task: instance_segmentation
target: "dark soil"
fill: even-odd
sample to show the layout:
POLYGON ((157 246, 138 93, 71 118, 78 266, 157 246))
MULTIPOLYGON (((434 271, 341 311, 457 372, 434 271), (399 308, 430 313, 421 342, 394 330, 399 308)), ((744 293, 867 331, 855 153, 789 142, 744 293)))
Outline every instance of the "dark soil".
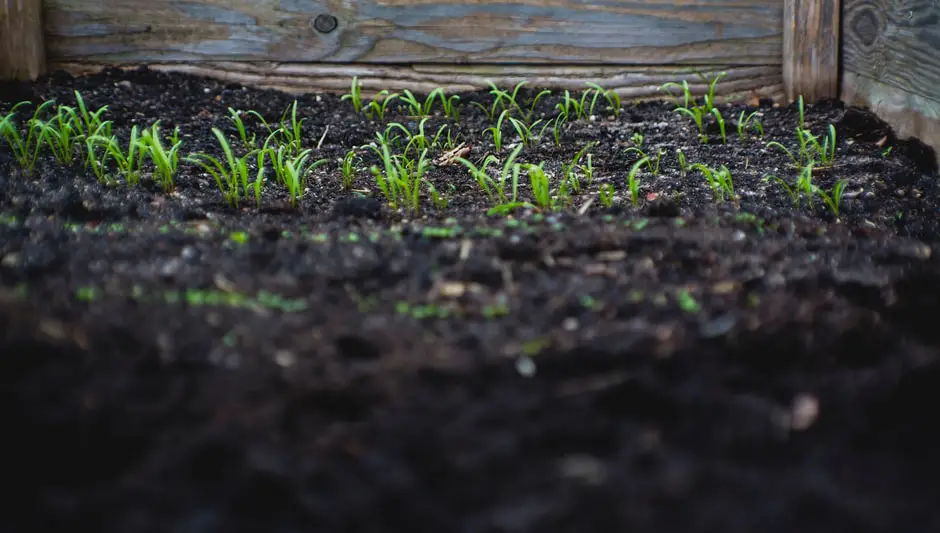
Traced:
MULTIPOLYGON (((934 155, 916 141, 902 142, 869 113, 830 102, 807 107, 806 124, 817 133, 834 123, 839 137, 835 167, 814 177, 825 191, 838 179, 849 180, 838 221, 821 203, 795 208, 782 188, 761 179, 768 172, 791 178, 787 157, 763 144, 773 139, 794 146, 797 109, 760 103, 766 135, 739 140, 732 124, 728 143, 700 143, 689 121, 664 103, 627 104, 621 116, 573 122, 557 148, 548 136, 520 156, 554 173, 591 139, 596 181, 565 210, 488 217, 489 202, 460 164, 431 168, 429 178, 451 201, 441 213, 428 204, 420 216, 388 209, 368 171, 372 153, 362 149, 354 193, 342 192, 338 162, 348 150, 373 140, 380 125, 354 113, 336 94, 298 97, 306 146, 314 146, 330 126, 319 152, 329 163, 315 170, 296 210, 275 184, 266 185, 262 206, 227 207, 210 177, 182 163, 175 193, 165 194, 148 179, 138 187, 100 185, 80 164, 66 169, 44 154, 33 176, 22 173, 5 144, 0 149, 0 418, 3 422, 0 469, 8 488, 0 531, 193 532, 779 532, 940 532, 940 433, 935 431, 940 394, 938 189, 934 155), (625 176, 637 157, 623 152, 638 131, 647 147, 667 148, 659 177, 642 172, 639 206, 629 201, 625 176), (729 166, 740 203, 716 201, 700 173, 678 171, 676 147, 692 162, 729 166), (618 198, 613 207, 601 207, 596 189, 614 183, 618 198)), ((219 150, 209 130, 215 125, 235 137, 225 109, 253 109, 275 122, 295 97, 190 77, 139 70, 75 78, 58 74, 35 84, 0 85, 0 117, 19 100, 73 102, 77 89, 93 109, 107 104, 118 135, 160 119, 165 132, 179 125, 186 152, 219 150)), ((458 130, 476 160, 494 148, 480 132, 490 125, 480 110, 465 104, 458 130)), ((743 103, 721 107, 730 124, 743 103)), ((559 100, 555 94, 538 104, 548 114, 559 100)), ((385 121, 416 122, 393 110, 385 121)), ((489 103, 483 92, 461 98, 489 103)))

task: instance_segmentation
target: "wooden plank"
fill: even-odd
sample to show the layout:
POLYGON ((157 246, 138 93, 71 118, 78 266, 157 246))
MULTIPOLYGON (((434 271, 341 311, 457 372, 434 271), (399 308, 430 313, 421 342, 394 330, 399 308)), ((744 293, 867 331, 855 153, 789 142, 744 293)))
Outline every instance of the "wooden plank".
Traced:
POLYGON ((823 99, 837 98, 839 94, 839 73, 841 4, 840 0, 784 0, 783 57, 783 77, 787 98, 794 102, 801 94, 806 102, 813 102, 823 99))
POLYGON ((776 0, 220 0, 46 0, 49 57, 59 61, 131 62, 240 61, 410 63, 563 63, 663 65, 670 64, 780 65, 782 40, 782 5, 776 0))
POLYGON ((0 79, 19 79, 32 80, 44 73, 45 65, 44 39, 42 21, 42 0, 0 0, 0 79))
POLYGON ((868 106, 893 126, 901 137, 917 136, 940 153, 940 2, 933 0, 844 0, 843 64, 844 68, 842 99, 850 103, 868 106))
MULTIPOLYGON (((718 100, 768 98, 781 103, 785 98, 779 66, 744 67, 728 66, 624 67, 564 65, 547 66, 515 65, 416 65, 411 66, 316 63, 199 62, 186 64, 179 63, 147 64, 151 70, 189 73, 253 87, 270 88, 297 94, 315 92, 348 93, 353 76, 359 76, 363 95, 370 96, 383 89, 394 91, 408 89, 413 92, 427 94, 439 86, 449 94, 488 88, 487 81, 491 81, 501 87, 510 87, 526 79, 531 86, 578 91, 586 89, 586 82, 594 82, 616 91, 627 101, 661 98, 665 95, 659 88, 665 82, 687 80, 694 94, 703 95, 708 87, 696 76, 697 71, 709 77, 720 71, 728 72, 717 87, 718 100)), ((112 65, 89 63, 51 63, 50 68, 78 75, 94 73, 112 65)), ((130 64, 122 68, 137 68, 130 64)))

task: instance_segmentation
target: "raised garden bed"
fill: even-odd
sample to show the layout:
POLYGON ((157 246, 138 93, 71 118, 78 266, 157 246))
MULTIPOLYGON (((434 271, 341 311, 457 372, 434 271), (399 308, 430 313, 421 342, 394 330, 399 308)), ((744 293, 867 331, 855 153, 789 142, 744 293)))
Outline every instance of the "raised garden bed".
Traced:
MULTIPOLYGON (((884 124, 863 111, 825 102, 801 110, 754 101, 715 105, 726 124, 725 141, 714 114, 705 113, 702 132, 673 102, 626 103, 616 114, 602 92, 585 118, 573 106, 553 138, 563 97, 522 86, 513 105, 486 92, 458 95, 459 120, 446 117, 437 99, 423 128, 430 148, 422 189, 392 208, 369 168, 388 178, 375 133, 389 133, 389 163, 419 159, 421 139, 396 144, 390 137, 416 134, 423 119, 392 101, 383 120, 354 111, 353 99, 323 94, 295 97, 207 80, 138 70, 0 86, 0 120, 20 101, 54 101, 77 109, 76 90, 90 113, 101 107, 122 150, 137 124, 141 150, 153 152, 153 123, 167 152, 179 127, 178 169, 162 178, 148 155, 139 174, 95 166, 107 151, 103 140, 69 151, 44 146, 29 174, 8 145, 0 140, 0 412, 6 422, 0 472, 15 490, 2 519, 5 530, 186 531, 787 531, 927 531, 940 526, 934 406, 940 399, 936 178, 931 154, 916 142, 898 142, 884 124), (257 155, 246 158, 247 196, 222 187, 189 157, 200 152, 224 159, 213 126, 230 142, 236 158, 271 139, 257 206, 257 155), (318 161, 294 199, 272 169, 279 145, 286 162, 298 146, 318 161), (480 168, 488 153, 497 158, 486 175, 519 172, 517 197, 491 199, 458 156, 480 168), (521 143, 511 118, 543 134, 506 161, 521 143), (295 108, 301 133, 268 134, 295 108), (498 151, 490 134, 504 103, 508 110, 498 151), (242 111, 247 134, 241 139, 228 108, 242 111), (549 183, 544 195, 536 188, 540 163, 549 183)), ((7 121, 26 137, 33 107, 22 107, 7 121)), ((692 113, 707 111, 700 97, 687 105, 692 113)))

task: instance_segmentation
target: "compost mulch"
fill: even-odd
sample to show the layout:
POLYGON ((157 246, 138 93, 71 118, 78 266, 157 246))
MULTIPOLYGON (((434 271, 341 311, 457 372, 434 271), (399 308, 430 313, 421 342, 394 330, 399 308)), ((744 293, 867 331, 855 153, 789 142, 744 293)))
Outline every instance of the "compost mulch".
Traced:
MULTIPOLYGON (((212 126, 234 135, 226 109, 253 109, 275 122, 296 98, 307 144, 330 161, 314 171, 296 210, 275 187, 266 188, 262 206, 227 207, 210 177, 182 163, 175 193, 166 194, 146 179, 140 187, 104 186, 80 166, 64 168, 45 155, 32 176, 24 176, 6 147, 0 148, 0 421, 0 471, 8 488, 0 518, 1 531, 192 532, 753 532, 940 532, 940 461, 936 411, 940 403, 940 276, 937 181, 932 153, 918 142, 898 140, 887 126, 866 112, 829 101, 806 107, 806 123, 816 133, 834 123, 839 141, 836 166, 816 179, 825 190, 837 179, 849 180, 839 220, 821 205, 794 207, 783 190, 761 179, 767 173, 789 176, 786 156, 763 145, 773 139, 792 146, 798 110, 757 100, 766 135, 701 144, 689 122, 666 103, 627 103, 621 116, 573 122, 559 149, 547 137, 520 156, 554 173, 591 139, 596 183, 615 183, 620 199, 607 209, 587 191, 566 211, 487 215, 488 201, 461 165, 437 166, 428 174, 451 205, 416 215, 392 210, 375 191, 364 149, 355 187, 371 193, 342 192, 338 162, 348 150, 372 141, 381 125, 356 114, 338 95, 291 95, 139 68, 76 78, 57 73, 34 83, 0 84, 0 112, 23 100, 71 103, 77 89, 92 108, 104 105, 120 136, 134 123, 181 127, 184 152, 217 151, 212 126), (638 131, 646 146, 667 148, 659 177, 641 174, 641 200, 635 208, 625 193, 626 174, 637 157, 623 152, 638 131), (741 203, 716 202, 701 175, 681 174, 672 152, 681 147, 690 161, 729 166, 741 203)), ((466 104, 458 127, 476 160, 493 148, 480 132, 490 125, 479 110, 466 104)), ((461 95, 464 103, 490 101, 484 92, 461 95)), ((393 109, 385 121, 417 122, 393 109)), ((726 116, 736 117, 743 103, 728 106, 726 116)), ((539 105, 549 113, 557 92, 539 105)))

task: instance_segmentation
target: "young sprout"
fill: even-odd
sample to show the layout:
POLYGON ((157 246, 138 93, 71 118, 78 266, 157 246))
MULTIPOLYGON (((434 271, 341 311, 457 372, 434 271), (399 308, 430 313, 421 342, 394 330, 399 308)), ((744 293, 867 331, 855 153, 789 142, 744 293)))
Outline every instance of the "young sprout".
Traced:
POLYGON ((519 165, 514 163, 523 148, 520 144, 512 151, 503 164, 502 169, 497 179, 492 178, 488 173, 489 165, 499 163, 499 159, 491 154, 486 157, 478 167, 462 156, 454 159, 465 166, 481 188, 487 195, 492 203, 496 205, 517 204, 518 180, 520 169, 519 165), (511 196, 507 197, 505 189, 508 178, 512 178, 511 196))
POLYGON ((681 149, 676 149, 676 153, 680 167, 680 172, 683 177, 687 174, 688 165, 687 160, 684 153, 681 149))
MULTIPOLYGON (((252 135, 249 139, 247 130, 242 117, 243 114, 255 114, 260 118, 256 111, 250 111, 246 113, 229 107, 228 109, 229 117, 235 126, 240 139, 247 150, 252 150, 256 148, 256 136, 252 135)), ((262 118, 262 123, 266 124, 262 118)))
POLYGON ((541 118, 530 125, 525 122, 514 117, 509 117, 510 123, 516 132, 523 145, 527 147, 531 145, 534 140, 538 140, 544 132, 548 125, 544 125, 538 134, 534 136, 532 129, 542 122, 541 118))
POLYGON ((768 175, 764 177, 764 182, 772 180, 778 183, 787 193, 793 203, 794 207, 800 207, 801 195, 805 195, 809 203, 811 208, 815 209, 812 198, 815 190, 817 189, 812 180, 813 176, 814 162, 811 161, 803 167, 798 175, 795 185, 791 187, 786 181, 779 177, 774 175, 768 175))
POLYGON ((631 139, 635 146, 639 147, 643 145, 644 139, 644 138, 643 134, 637 131, 633 133, 631 139))
MULTIPOLYGON (((243 190, 247 193, 248 187, 249 171, 247 161, 255 153, 251 152, 237 159, 228 141, 221 130, 217 128, 212 128, 212 132, 217 139, 225 157, 224 163, 215 157, 204 153, 196 153, 186 157, 185 161, 198 165, 214 178, 219 189, 228 204, 232 207, 237 207, 243 190)), ((264 169, 262 165, 258 170, 259 177, 256 179, 262 179, 264 169)))
POLYGON ((106 156, 115 162, 118 172, 124 179, 127 185, 136 185, 140 183, 140 170, 143 165, 146 148, 140 141, 138 126, 134 125, 131 130, 126 150, 122 148, 116 136, 93 135, 88 138, 87 142, 92 169, 102 182, 101 172, 105 171, 102 167, 105 160, 99 160, 95 155, 94 147, 103 147, 106 156))
POLYGON ((631 201, 634 207, 638 206, 639 200, 639 187, 640 183, 637 175, 641 166, 649 164, 649 159, 646 157, 642 157, 639 161, 635 162, 628 175, 628 189, 630 193, 631 201))
POLYGON ((833 186, 829 194, 820 188, 816 187, 815 191, 823 200, 834 216, 838 217, 841 202, 844 192, 844 190, 847 185, 847 180, 838 180, 833 186))
POLYGON ((430 116, 435 99, 439 99, 445 116, 458 120, 458 112, 455 106, 455 101, 459 101, 459 96, 454 95, 447 97, 443 89, 439 87, 431 92, 422 103, 407 89, 403 91, 405 95, 399 98, 406 103, 412 116, 419 117, 423 117, 430 116))
POLYGON ((39 105, 34 111, 32 118, 27 121, 25 139, 21 134, 19 128, 13 119, 18 109, 31 104, 31 102, 25 101, 14 105, 8 114, 0 117, 0 137, 4 138, 13 153, 15 159, 22 169, 28 174, 32 173, 43 143, 42 122, 39 117, 46 108, 54 104, 54 101, 50 100, 39 105))
POLYGON ((356 113, 361 113, 363 109, 363 105, 361 97, 361 86, 356 75, 354 76, 351 84, 350 93, 346 94, 341 97, 341 101, 350 100, 356 113))
POLYGON ((742 110, 737 121, 737 129, 740 140, 744 140, 748 126, 750 126, 757 131, 760 137, 763 137, 764 133, 764 129, 762 124, 758 117, 760 116, 760 111, 754 111, 745 117, 746 111, 742 110))
POLYGON ((342 161, 341 170, 343 190, 348 191, 352 189, 355 176, 354 175, 354 170, 353 166, 356 154, 355 150, 351 149, 346 154, 342 161))
POLYGON ((738 200, 734 188, 731 173, 729 169, 724 165, 717 169, 712 168, 700 163, 696 163, 691 166, 692 169, 697 169, 703 173, 712 189, 715 199, 722 202, 725 201, 726 196, 733 200, 737 204, 738 200))
POLYGON ((387 90, 383 90, 378 93, 374 99, 369 102, 365 115, 371 120, 376 117, 381 121, 383 121, 389 105, 396 99, 399 98, 398 93, 391 93, 387 90))
POLYGON ((369 147, 379 155, 383 167, 372 166, 370 170, 375 178, 378 186, 392 208, 396 209, 402 206, 406 206, 416 213, 420 211, 420 192, 421 186, 424 182, 424 174, 430 163, 427 159, 427 150, 422 152, 417 161, 409 159, 404 156, 392 156, 388 145, 378 132, 379 147, 371 146, 369 147))
POLYGON ((647 167, 653 176, 658 176, 659 169, 662 156, 666 153, 664 148, 658 148, 655 157, 650 156, 642 149, 635 147, 629 147, 625 149, 626 153, 635 153, 642 159, 646 160, 647 167))
POLYGON ((178 152, 183 142, 179 138, 179 127, 175 128, 169 139, 170 148, 166 150, 159 128, 160 120, 147 129, 143 130, 140 141, 142 147, 154 165, 154 176, 165 192, 170 192, 175 188, 174 177, 177 171, 179 158, 178 152))
POLYGON ((555 201, 552 197, 551 192, 550 180, 543 167, 544 161, 538 165, 530 164, 526 164, 524 168, 527 170, 530 180, 530 184, 534 202, 539 209, 551 209, 555 207, 555 201))
POLYGON ((484 130, 484 135, 488 133, 491 134, 493 141, 495 150, 497 153, 501 152, 502 144, 502 125, 508 114, 508 110, 502 110, 495 125, 484 130))
POLYGON ((725 121, 719 109, 717 108, 712 108, 711 113, 715 118, 719 128, 723 144, 727 144, 727 140, 726 125, 725 121))
POLYGON ((612 183, 603 183, 600 187, 598 192, 599 198, 603 206, 609 208, 613 205, 613 200, 615 189, 612 183))
MULTIPOLYGON (((322 159, 315 161, 308 161, 312 150, 308 149, 291 158, 287 158, 280 167, 276 167, 276 172, 280 172, 279 178, 285 185, 289 194, 291 208, 296 207, 297 201, 302 195, 306 184, 306 176, 315 168, 325 163, 326 159, 322 159)), ((282 146, 277 149, 279 151, 284 147, 282 146)))
POLYGON ((51 119, 46 122, 40 121, 41 135, 52 152, 53 157, 61 164, 66 165, 71 164, 78 147, 83 144, 85 137, 82 132, 80 120, 74 108, 64 105, 60 105, 51 119))
MULTIPOLYGON (((564 183, 569 184, 572 190, 578 195, 581 191, 581 184, 576 172, 577 169, 584 169, 579 164, 581 160, 590 149, 594 147, 597 143, 595 140, 587 144, 578 152, 575 155, 569 163, 562 163, 562 171, 564 183)), ((590 166, 591 162, 589 157, 588 164, 590 166)), ((589 179, 586 172, 585 179, 589 179)), ((594 172, 592 167, 591 172, 594 172)))
POLYGON ((616 91, 605 89, 597 83, 589 82, 586 84, 595 90, 595 100, 598 96, 602 96, 608 102, 608 111, 613 113, 615 118, 619 120, 622 111, 620 95, 616 91))

